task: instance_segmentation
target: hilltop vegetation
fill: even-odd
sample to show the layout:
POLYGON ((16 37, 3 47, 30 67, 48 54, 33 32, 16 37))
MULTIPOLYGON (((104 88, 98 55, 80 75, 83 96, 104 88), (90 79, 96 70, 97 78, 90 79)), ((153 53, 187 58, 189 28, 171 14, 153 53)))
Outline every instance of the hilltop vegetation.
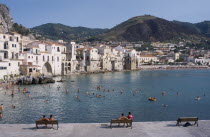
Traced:
POLYGON ((140 16, 132 18, 118 25, 111 29, 106 33, 98 37, 102 40, 109 41, 127 41, 131 42, 136 41, 170 41, 191 40, 199 40, 204 38, 208 35, 205 35, 205 31, 209 29, 210 27, 205 24, 205 25, 202 22, 199 28, 199 24, 194 24, 182 22, 174 21, 167 21, 167 20, 152 16, 148 15, 144 15, 146 16, 140 16), (206 27, 200 27, 204 26, 206 27))
POLYGON ((49 39, 55 40, 62 39, 66 41, 77 40, 82 40, 95 36, 99 35, 104 32, 108 30, 106 29, 94 29, 82 27, 72 27, 61 24, 57 24, 50 23, 46 24, 32 28, 31 30, 34 34, 38 34, 41 38, 42 37, 49 39))

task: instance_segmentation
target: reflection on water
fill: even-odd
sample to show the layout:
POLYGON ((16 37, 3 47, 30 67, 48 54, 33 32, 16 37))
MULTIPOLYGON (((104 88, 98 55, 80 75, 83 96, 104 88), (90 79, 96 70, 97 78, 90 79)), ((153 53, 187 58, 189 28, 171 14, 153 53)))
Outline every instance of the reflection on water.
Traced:
MULTIPOLYGON (((5 110, 3 113, 3 119, 0 120, 0 123, 34 123, 34 121, 42 117, 43 113, 48 116, 52 114, 61 122, 66 123, 75 122, 79 123, 90 122, 109 122, 111 119, 120 117, 121 112, 127 114, 129 111, 133 113, 134 117, 134 121, 156 121, 175 120, 181 116, 197 116, 201 119, 210 119, 210 111, 209 107, 210 103, 209 98, 210 100, 210 70, 175 70, 165 71, 159 70, 157 71, 145 71, 123 72, 108 73, 102 74, 83 75, 63 77, 66 81, 62 83, 57 82, 53 84, 20 86, 22 90, 25 86, 30 93, 30 98, 27 94, 19 93, 18 94, 17 87, 13 99, 11 96, 11 90, 8 90, 6 95, 4 94, 4 90, 0 91, 0 104, 4 104, 5 110), (156 97, 158 101, 154 102, 148 101, 148 97, 156 97), (103 86, 100 91, 96 90, 97 85, 103 86), (198 96, 202 98, 198 101, 194 98, 198 96), (99 94, 106 97, 97 98, 99 94), (166 92, 165 96, 162 96, 162 91, 166 92), (15 109, 11 108, 13 103, 16 107, 15 109), (70 91, 67 95, 65 91, 67 89, 70 91), (79 97, 81 101, 75 98, 75 95, 79 97), (76 93, 79 87, 80 93, 76 93), (169 105, 165 108, 163 104, 169 105), (58 91, 57 86, 61 87, 58 91), (85 94, 87 91, 90 95, 85 94), (123 90, 123 94, 119 92, 123 90), (45 102, 49 99, 49 103, 45 102)), ((56 80, 60 80, 59 76, 56 80)))

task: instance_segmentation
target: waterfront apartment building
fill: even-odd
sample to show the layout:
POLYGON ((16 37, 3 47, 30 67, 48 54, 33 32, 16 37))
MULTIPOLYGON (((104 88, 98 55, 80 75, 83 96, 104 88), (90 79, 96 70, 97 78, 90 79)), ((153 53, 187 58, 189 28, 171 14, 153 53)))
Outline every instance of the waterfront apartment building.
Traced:
POLYGON ((0 79, 8 79, 22 74, 25 75, 39 75, 43 74, 48 75, 63 75, 67 74, 70 68, 69 65, 70 65, 68 61, 66 61, 66 46, 59 44, 47 41, 42 42, 38 41, 31 40, 30 38, 16 33, 7 33, 5 34, 1 33, 0 36, 0 79))
POLYGON ((10 76, 12 77, 15 75, 19 75, 20 73, 19 68, 23 60, 19 59, 19 54, 22 50, 21 39, 21 35, 20 35, 16 33, 11 33, 3 34, 5 33, 0 33, 0 79, 5 79, 10 76))
POLYGON ((50 76, 53 75, 64 75, 68 73, 68 63, 66 60, 66 48, 65 46, 60 44, 47 41, 39 42, 40 41, 36 41, 31 43, 23 47, 23 53, 22 53, 24 57, 23 59, 23 63, 21 66, 21 73, 25 75, 38 75, 42 74, 50 76))

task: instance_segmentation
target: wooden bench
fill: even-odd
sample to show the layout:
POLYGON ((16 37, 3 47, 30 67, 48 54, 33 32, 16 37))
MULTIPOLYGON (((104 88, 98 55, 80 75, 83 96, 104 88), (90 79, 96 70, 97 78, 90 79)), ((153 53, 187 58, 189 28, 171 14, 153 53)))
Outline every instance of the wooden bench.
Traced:
POLYGON ((196 125, 196 123, 198 127, 198 118, 199 117, 179 117, 177 121, 177 124, 175 125, 179 125, 179 123, 184 122, 195 122, 194 125, 196 125))
POLYGON ((36 126, 38 130, 38 125, 43 125, 52 124, 52 128, 53 126, 53 124, 57 124, 57 130, 59 126, 58 125, 58 120, 57 120, 43 121, 39 120, 37 121, 36 122, 36 126))
POLYGON ((124 120, 112 119, 110 123, 110 128, 112 128, 112 124, 115 123, 119 123, 117 124, 123 123, 125 126, 125 122, 127 125, 128 123, 132 130, 132 120, 125 120, 127 119, 124 120))

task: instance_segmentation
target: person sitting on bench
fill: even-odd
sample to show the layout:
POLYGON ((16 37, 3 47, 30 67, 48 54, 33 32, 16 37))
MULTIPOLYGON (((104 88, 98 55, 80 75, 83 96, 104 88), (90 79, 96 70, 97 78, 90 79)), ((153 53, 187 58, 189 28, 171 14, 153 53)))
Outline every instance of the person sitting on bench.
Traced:
MULTIPOLYGON (((45 115, 42 116, 44 117, 39 120, 42 121, 49 121, 49 119, 47 119, 45 115)), ((46 126, 48 125, 46 124, 45 124, 46 126)))
POLYGON ((51 113, 49 120, 49 121, 54 120, 53 115, 51 113))
MULTIPOLYGON (((125 114, 122 113, 120 118, 117 119, 120 120, 128 120, 128 118, 123 115, 125 114)), ((118 123, 118 126, 120 126, 120 123, 118 123)), ((125 123, 124 124, 125 126, 125 123)))
POLYGON ((47 119, 45 115, 42 116, 44 117, 39 120, 42 121, 49 121, 49 119, 47 119))
POLYGON ((120 118, 117 119, 120 120, 128 120, 128 118, 123 115, 125 114, 122 113, 120 118))

